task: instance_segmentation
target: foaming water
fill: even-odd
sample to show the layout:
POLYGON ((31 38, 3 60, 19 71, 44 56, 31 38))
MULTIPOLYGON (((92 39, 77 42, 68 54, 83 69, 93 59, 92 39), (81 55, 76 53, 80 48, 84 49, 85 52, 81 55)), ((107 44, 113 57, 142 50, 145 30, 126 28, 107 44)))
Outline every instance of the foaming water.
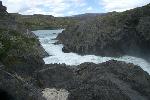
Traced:
POLYGON ((149 63, 145 60, 144 59, 130 56, 125 56, 117 58, 113 57, 104 57, 92 55, 86 55, 82 56, 75 53, 65 53, 62 51, 63 45, 61 44, 57 45, 53 44, 58 41, 54 39, 64 30, 60 29, 62 30, 42 30, 32 31, 39 37, 39 41, 40 39, 41 44, 45 50, 50 56, 45 58, 44 57, 45 64, 52 64, 56 63, 59 64, 63 64, 63 63, 67 65, 78 65, 85 62, 92 62, 97 64, 100 63, 108 61, 113 59, 116 60, 120 61, 124 61, 128 63, 132 63, 136 65, 139 65, 142 69, 146 71, 150 74, 150 63, 149 63))

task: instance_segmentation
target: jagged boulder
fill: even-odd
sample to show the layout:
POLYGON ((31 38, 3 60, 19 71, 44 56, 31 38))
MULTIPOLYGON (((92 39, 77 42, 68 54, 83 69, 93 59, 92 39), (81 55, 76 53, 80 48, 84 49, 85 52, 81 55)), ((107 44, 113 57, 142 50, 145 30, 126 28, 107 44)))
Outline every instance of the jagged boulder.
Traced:
POLYGON ((18 71, 14 72, 13 72, 6 70, 8 68, 0 62, 0 81, 1 79, 0 84, 0 99, 3 100, 45 100, 42 96, 42 94, 40 90, 32 85, 32 83, 25 81, 28 79, 25 79, 16 72, 18 71))

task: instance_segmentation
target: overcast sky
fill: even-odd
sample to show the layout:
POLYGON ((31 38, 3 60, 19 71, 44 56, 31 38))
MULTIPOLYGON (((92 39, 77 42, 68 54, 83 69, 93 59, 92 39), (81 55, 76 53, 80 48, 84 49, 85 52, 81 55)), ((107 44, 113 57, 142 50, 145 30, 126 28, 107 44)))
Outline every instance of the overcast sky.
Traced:
POLYGON ((3 1, 3 5, 7 6, 8 12, 11 13, 17 13, 17 12, 21 14, 43 14, 57 16, 68 16, 85 13, 101 13, 115 11, 123 11, 137 7, 139 7, 147 4, 150 3, 150 0, 1 0, 3 1))

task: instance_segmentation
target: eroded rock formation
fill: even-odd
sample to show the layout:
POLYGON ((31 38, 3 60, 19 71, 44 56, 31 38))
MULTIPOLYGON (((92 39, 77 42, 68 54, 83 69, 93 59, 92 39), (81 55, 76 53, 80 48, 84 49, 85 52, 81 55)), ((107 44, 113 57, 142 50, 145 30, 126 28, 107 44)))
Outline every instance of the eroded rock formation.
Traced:
POLYGON ((80 65, 76 68, 68 68, 71 66, 59 65, 47 65, 44 69, 37 71, 36 82, 39 87, 44 88, 52 88, 54 87, 59 90, 60 89, 66 89, 69 93, 68 100, 149 100, 150 98, 149 91, 150 93, 150 76, 139 67, 132 64, 127 64, 123 62, 120 62, 112 60, 101 64, 85 63, 80 65))
POLYGON ((0 2, 0 13, 5 12, 6 12, 7 8, 4 6, 3 5, 1 0, 0 2))
POLYGON ((142 56, 149 56, 150 54, 150 12, 150 4, 148 4, 148 5, 120 13, 114 12, 106 14, 103 16, 98 17, 94 19, 94 18, 90 20, 80 22, 67 28, 66 29, 62 34, 59 34, 58 38, 63 45, 64 43, 64 49, 63 47, 64 52, 75 52, 81 54, 92 54, 104 56, 119 56, 127 54, 127 55, 142 56))

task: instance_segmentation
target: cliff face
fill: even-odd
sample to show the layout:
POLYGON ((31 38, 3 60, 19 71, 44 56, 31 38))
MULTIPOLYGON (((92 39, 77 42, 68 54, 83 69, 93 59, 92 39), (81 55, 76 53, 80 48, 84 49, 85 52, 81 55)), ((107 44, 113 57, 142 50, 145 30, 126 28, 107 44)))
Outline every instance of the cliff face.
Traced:
POLYGON ((64 44, 64 46, 63 50, 66 52, 76 52, 82 54, 95 54, 103 56, 118 56, 126 54, 130 55, 134 55, 138 56, 138 54, 142 55, 147 54, 145 55, 150 54, 150 27, 150 14, 147 12, 150 12, 150 4, 146 5, 146 6, 134 9, 120 13, 114 12, 106 14, 103 16, 98 17, 94 19, 89 20, 78 23, 67 28, 66 29, 63 33, 58 36, 59 41, 64 44))

